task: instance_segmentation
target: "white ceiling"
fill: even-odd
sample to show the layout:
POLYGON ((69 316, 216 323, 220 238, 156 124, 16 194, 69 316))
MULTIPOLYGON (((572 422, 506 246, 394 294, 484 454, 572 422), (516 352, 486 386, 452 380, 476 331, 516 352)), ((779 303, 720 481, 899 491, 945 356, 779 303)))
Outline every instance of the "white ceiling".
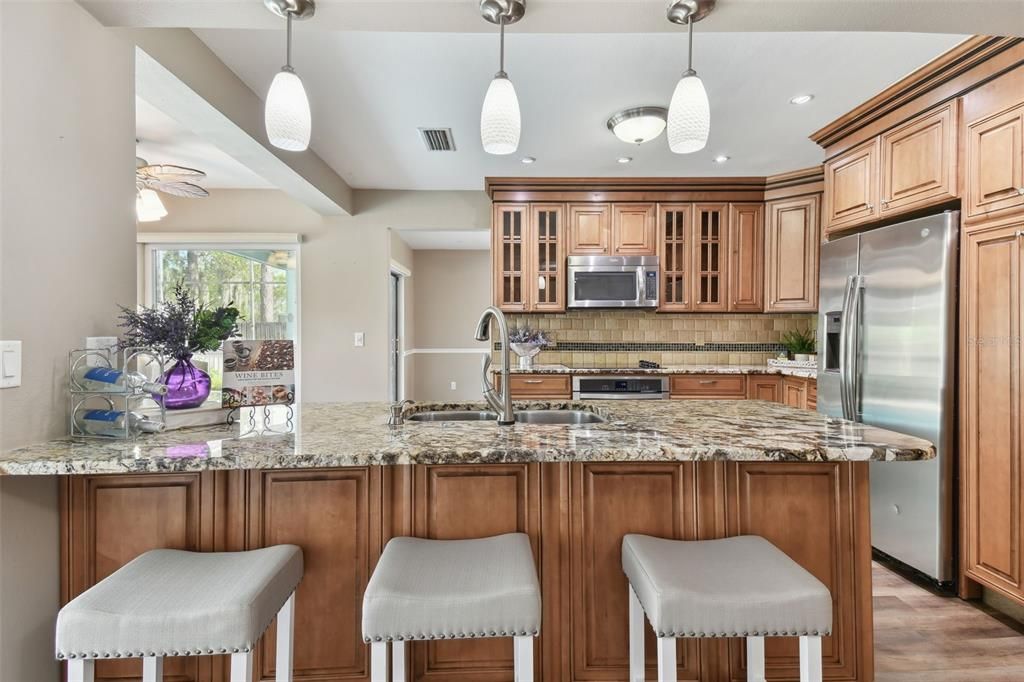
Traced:
POLYGON ((247 167, 191 131, 169 116, 140 97, 136 97, 136 137, 138 141, 135 154, 154 164, 175 164, 204 171, 207 175, 199 184, 206 188, 273 188, 273 185, 247 167))
MULTIPOLYGON (((639 105, 666 105, 685 62, 685 33, 617 34, 516 33, 515 25, 508 30, 506 68, 519 93, 524 129, 518 155, 498 158, 484 154, 478 138, 480 104, 497 66, 497 34, 340 32, 315 30, 315 20, 296 33, 293 64, 309 92, 314 120, 312 148, 355 188, 481 190, 485 176, 661 176, 764 175, 805 167, 822 161, 822 152, 807 135, 964 39, 955 35, 878 33, 715 33, 696 31, 694 65, 706 84, 712 107, 711 137, 705 151, 683 156, 671 154, 663 137, 640 147, 620 143, 605 127, 606 118, 619 109, 639 105), (428 153, 417 135, 418 126, 452 127, 457 149, 455 153, 428 153), (813 102, 800 108, 787 102, 794 94, 813 92, 813 102), (720 166, 710 161, 718 153, 732 158, 720 166), (529 167, 518 161, 525 154, 539 159, 529 167), (635 157, 630 165, 617 164, 617 156, 635 157)), ((204 29, 195 32, 252 90, 262 97, 283 59, 284 30, 204 29)))
POLYGON ((401 229, 396 231, 401 238, 412 250, 490 250, 490 231, 486 229, 458 230, 431 230, 401 229))

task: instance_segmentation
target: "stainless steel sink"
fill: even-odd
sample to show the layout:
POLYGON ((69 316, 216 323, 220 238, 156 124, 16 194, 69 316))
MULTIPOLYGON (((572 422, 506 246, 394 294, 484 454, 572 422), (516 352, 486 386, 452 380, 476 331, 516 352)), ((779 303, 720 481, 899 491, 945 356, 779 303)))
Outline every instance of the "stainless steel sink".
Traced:
POLYGON ((528 424, 585 424, 602 423, 606 421, 603 417, 593 412, 582 410, 524 410, 515 412, 516 421, 528 424))
POLYGON ((460 411, 453 410, 449 411, 427 411, 414 413, 406 417, 406 421, 419 422, 469 421, 492 421, 497 419, 496 413, 487 411, 460 411))

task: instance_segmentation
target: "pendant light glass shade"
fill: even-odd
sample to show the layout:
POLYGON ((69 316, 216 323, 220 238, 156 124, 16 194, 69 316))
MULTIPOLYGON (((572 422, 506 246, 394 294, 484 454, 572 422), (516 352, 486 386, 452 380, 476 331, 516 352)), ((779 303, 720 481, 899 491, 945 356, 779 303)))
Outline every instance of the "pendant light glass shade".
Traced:
POLYGON ((156 191, 149 189, 142 189, 137 194, 136 202, 137 220, 140 222, 152 222, 157 221, 165 217, 168 213, 156 191))
POLYGON ((485 97, 481 115, 481 139, 484 150, 488 153, 498 155, 506 155, 514 153, 518 149, 521 131, 521 119, 519 103, 514 86, 505 74, 500 74, 492 80, 485 97))
POLYGON ((274 78, 267 95, 265 106, 265 125, 268 138, 273 146, 289 151, 302 151, 308 148, 311 132, 311 115, 309 103, 302 81, 292 70, 286 68, 279 72, 274 78))
POLYGON ((704 148, 708 139, 710 126, 710 110, 708 96, 701 80, 696 74, 686 74, 681 78, 676 87, 671 100, 668 115, 667 127, 670 150, 679 154, 696 152, 704 148))

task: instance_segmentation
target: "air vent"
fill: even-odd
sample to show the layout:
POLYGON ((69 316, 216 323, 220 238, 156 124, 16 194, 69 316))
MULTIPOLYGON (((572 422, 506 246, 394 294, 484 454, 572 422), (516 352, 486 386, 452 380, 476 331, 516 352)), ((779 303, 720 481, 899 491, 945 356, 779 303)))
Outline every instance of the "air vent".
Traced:
POLYGON ((455 151, 455 146, 452 134, 450 128, 418 128, 425 145, 429 151, 455 151))

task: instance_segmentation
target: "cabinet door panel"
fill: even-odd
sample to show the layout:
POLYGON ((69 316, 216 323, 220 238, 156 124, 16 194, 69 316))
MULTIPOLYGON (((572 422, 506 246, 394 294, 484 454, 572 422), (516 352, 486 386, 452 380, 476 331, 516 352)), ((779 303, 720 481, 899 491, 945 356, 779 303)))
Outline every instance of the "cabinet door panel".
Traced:
MULTIPOLYGON (((628 618, 627 581, 621 567, 621 541, 626 533, 642 533, 665 538, 697 539, 695 482, 692 465, 645 463, 631 465, 617 464, 571 464, 570 546, 571 560, 572 618, 571 637, 572 667, 571 680, 624 680, 628 673, 628 618)), ((700 662, 697 641, 680 639, 677 644, 678 680, 699 680, 700 662)), ((647 679, 656 679, 655 655, 656 647, 653 631, 646 625, 647 679)))
POLYGON ((659 310, 679 312, 692 310, 691 285, 691 243, 692 229, 691 220, 693 213, 691 204, 660 204, 658 211, 658 243, 662 281, 661 285, 659 310))
MULTIPOLYGON (((726 508, 728 535, 753 534, 765 537, 825 584, 830 589, 833 599, 833 634, 822 639, 824 678, 839 680, 869 679, 871 669, 860 669, 861 660, 870 661, 871 637, 870 627, 858 629, 857 622, 864 619, 871 623, 869 516, 850 512, 868 499, 867 463, 831 464, 760 462, 728 464, 726 508), (849 561, 851 547, 855 548, 856 561, 849 561)), ((769 679, 798 680, 798 642, 796 637, 776 638, 766 638, 766 672, 769 679)), ((746 681, 744 640, 729 639, 731 681, 746 681)))
POLYGON ((494 293, 495 305, 505 312, 522 312, 528 310, 529 304, 528 294, 530 286, 528 279, 531 268, 528 258, 529 228, 529 208, 527 204, 495 204, 492 231, 492 265, 494 272, 494 293))
POLYGON ((982 217, 989 213, 1024 207, 1024 104, 1011 109, 969 124, 967 128, 967 150, 968 156, 967 171, 967 209, 969 218, 982 217))
POLYGON ((569 228, 570 234, 569 255, 609 255, 611 246, 610 204, 569 204, 569 228))
POLYGON ((565 210, 563 204, 531 204, 530 236, 527 248, 528 258, 532 258, 532 270, 528 273, 531 310, 541 312, 559 312, 565 309, 564 299, 566 287, 565 278, 565 210))
POLYGON ((691 242, 693 250, 692 271, 693 311, 726 311, 728 307, 728 231, 728 213, 726 204, 694 204, 693 236, 691 242))
POLYGON ((784 376, 783 379, 783 403, 789 406, 804 409, 807 407, 807 380, 799 377, 784 376))
MULTIPOLYGON (((67 602, 146 551, 163 548, 210 552, 212 548, 212 497, 207 494, 212 474, 186 473, 100 476, 77 476, 65 479, 63 492, 67 527, 65 562, 68 568, 62 600, 67 602)), ((165 660, 164 674, 166 682, 190 682, 211 679, 213 665, 223 657, 176 657, 165 660)), ((137 680, 142 674, 141 660, 103 660, 96 664, 96 681, 137 680)))
POLYGON ((819 199, 817 195, 768 203, 768 219, 766 241, 766 280, 767 298, 765 312, 815 312, 818 306, 818 264, 820 244, 819 233, 819 199))
POLYGON ((878 194, 879 188, 878 167, 879 139, 874 138, 825 163, 824 168, 825 234, 871 221, 878 217, 878 194))
POLYGON ((747 399, 762 400, 774 402, 783 402, 782 397, 782 376, 767 376, 749 375, 747 378, 747 399))
POLYGON ((729 292, 729 310, 739 312, 761 312, 763 307, 764 263, 764 224, 762 204, 731 204, 729 208, 729 236, 728 240, 730 257, 728 262, 729 292))
POLYGON ((612 252, 616 255, 655 255, 657 250, 656 239, 655 212, 654 204, 614 204, 612 208, 612 236, 613 248, 612 252))
POLYGON ((967 232, 963 263, 965 341, 961 344, 963 375, 962 463, 965 567, 969 576, 985 584, 1022 597, 1021 491, 1024 480, 1021 463, 1021 339, 1022 240, 1018 233, 1024 226, 1024 222, 993 229, 967 232))
POLYGON ((932 204, 953 199, 957 197, 957 123, 958 101, 952 101, 939 109, 886 133, 881 136, 882 191, 880 204, 882 216, 919 208, 932 204))
MULTIPOLYGON (((539 557, 540 529, 540 464, 512 464, 505 465, 468 466, 450 465, 416 467, 413 495, 414 536, 444 540, 483 537, 512 532, 522 532, 530 536, 535 558, 539 557)), ((508 638, 418 642, 412 645, 413 680, 465 680, 469 682, 510 682, 513 676, 512 641, 508 638)), ((542 663, 535 658, 535 668, 542 663)))

